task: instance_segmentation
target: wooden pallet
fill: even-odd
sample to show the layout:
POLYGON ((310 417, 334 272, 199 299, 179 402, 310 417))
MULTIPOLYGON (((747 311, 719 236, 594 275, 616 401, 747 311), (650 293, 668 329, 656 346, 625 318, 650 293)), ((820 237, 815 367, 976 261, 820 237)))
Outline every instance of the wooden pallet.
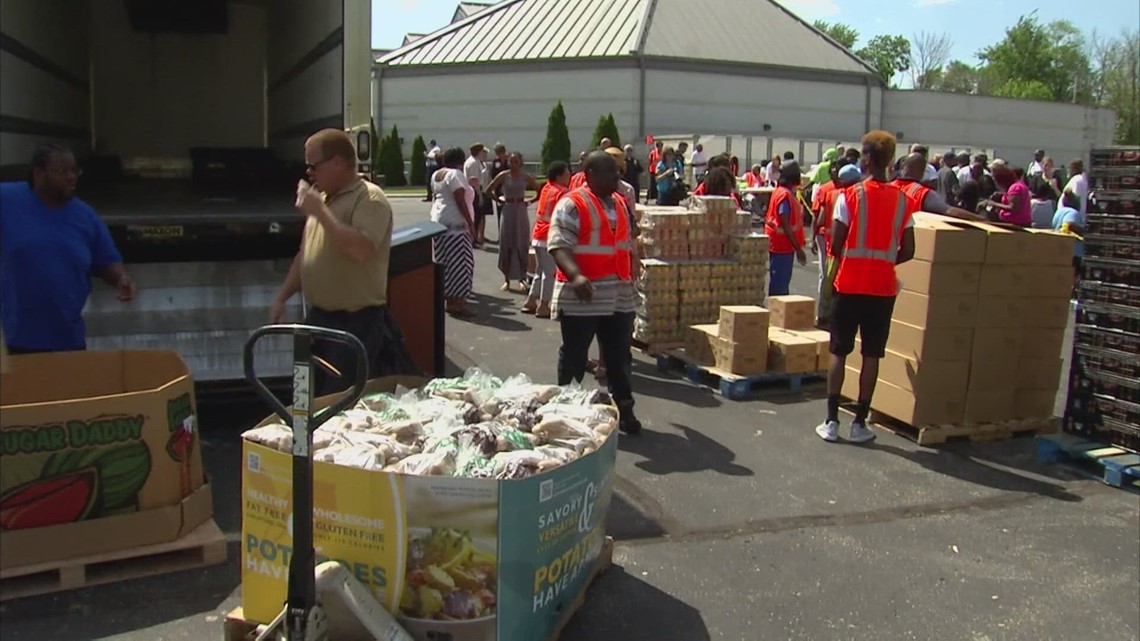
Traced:
POLYGON ((826 373, 816 372, 795 374, 767 373, 756 375, 741 375, 693 362, 682 350, 671 349, 657 356, 657 369, 664 372, 682 372, 685 379, 695 384, 708 387, 717 391, 728 400, 743 400, 760 397, 766 393, 792 393, 800 391, 803 384, 827 379, 826 373))
MULTIPOLYGON (((585 602, 588 590, 598 576, 612 566, 614 542, 612 537, 606 536, 601 551, 591 570, 585 585, 574 601, 561 617, 552 635, 546 641, 557 641, 575 614, 585 602)), ((224 641, 249 641, 254 638, 258 630, 258 624, 244 619, 242 608, 238 607, 229 613, 224 621, 223 632, 224 641)))
POLYGON ((180 539, 170 542, 46 563, 10 568, 0 571, 0 601, 80 588, 225 563, 227 557, 226 538, 212 519, 180 539))
MULTIPOLYGON (((985 423, 912 425, 872 410, 867 420, 867 425, 882 429, 910 439, 919 445, 928 446, 963 440, 975 442, 986 442, 1006 440, 1017 437, 1038 435, 1056 432, 1059 425, 1059 418, 1022 419, 985 423)), ((840 410, 849 415, 854 415, 855 403, 843 403, 840 410)))
POLYGON ((655 357, 670 350, 677 349, 683 346, 683 342, 646 343, 640 340, 632 339, 631 346, 636 349, 647 355, 655 357))
POLYGON ((1140 455, 1123 448, 1095 441, 1071 434, 1060 433, 1037 436, 1034 442, 1035 458, 1040 461, 1052 463, 1062 463, 1092 474, 1110 486, 1140 491, 1140 455))

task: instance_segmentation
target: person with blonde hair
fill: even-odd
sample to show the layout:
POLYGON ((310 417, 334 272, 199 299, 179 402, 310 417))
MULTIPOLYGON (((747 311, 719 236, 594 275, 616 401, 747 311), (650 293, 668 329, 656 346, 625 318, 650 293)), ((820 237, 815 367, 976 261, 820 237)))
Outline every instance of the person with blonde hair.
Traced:
MULTIPOLYGON (((269 319, 273 324, 284 321, 286 303, 299 292, 310 306, 305 323, 351 333, 361 340, 367 352, 369 377, 404 374, 423 374, 403 348, 403 336, 388 306, 387 290, 393 219, 391 207, 382 189, 356 174, 356 149, 347 133, 338 129, 323 129, 307 139, 303 148, 308 179, 297 182, 295 207, 306 218, 301 247, 270 310, 269 319)), ((346 344, 318 340, 313 347, 313 356, 326 366, 316 368, 316 395, 324 395, 347 388, 356 369, 355 357, 346 344)))

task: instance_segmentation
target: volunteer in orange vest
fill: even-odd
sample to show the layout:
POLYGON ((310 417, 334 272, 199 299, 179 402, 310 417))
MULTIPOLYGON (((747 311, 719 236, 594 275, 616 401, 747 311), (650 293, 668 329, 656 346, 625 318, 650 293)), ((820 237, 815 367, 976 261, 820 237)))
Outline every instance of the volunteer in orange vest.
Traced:
POLYGON ((547 168, 547 181, 540 192, 532 235, 532 246, 535 250, 536 264, 536 273, 531 285, 529 295, 521 310, 525 314, 533 314, 538 318, 551 318, 551 302, 554 288, 555 266, 547 247, 547 243, 551 219, 556 203, 567 193, 571 174, 567 162, 555 161, 547 168))
POLYGON ((653 143, 653 147, 648 155, 646 167, 649 173, 647 200, 651 203, 655 203, 658 193, 655 177, 655 170, 662 157, 664 146, 663 141, 658 140, 653 143))
POLYGON ((570 190, 574 190, 582 188, 585 184, 585 172, 584 168, 585 162, 588 152, 582 151, 579 156, 578 169, 571 177, 569 185, 570 190))
POLYGON ((927 165, 927 159, 920 153, 911 153, 905 158, 901 174, 893 183, 903 191, 909 202, 909 206, 912 212, 920 211, 944 215, 966 220, 979 221, 986 221, 985 217, 948 204, 939 192, 922 184, 927 165))
POLYGON ((794 261, 798 260, 801 265, 806 265, 806 255, 804 251, 805 238, 803 229, 804 217, 803 207, 796 195, 795 189, 800 184, 801 172, 799 163, 794 160, 785 160, 780 167, 778 184, 770 199, 766 215, 765 229, 770 241, 770 261, 769 296, 788 295, 793 268, 794 261))
POLYGON ((856 414, 847 440, 856 444, 874 440, 875 434, 865 425, 879 369, 879 361, 885 354, 895 299, 899 286, 894 267, 911 259, 914 255, 913 210, 902 190, 888 181, 887 173, 895 152, 896 140, 889 132, 875 130, 863 136, 861 161, 865 180, 844 189, 842 198, 837 198, 832 217, 831 253, 840 261, 834 285, 835 291, 830 322, 831 339, 826 420, 816 427, 817 434, 826 441, 834 442, 839 439, 838 412, 847 356, 853 351, 857 332, 861 338, 862 360, 856 414))
POLYGON ((606 368, 609 391, 619 409, 619 429, 628 434, 637 433, 642 426, 633 413, 634 402, 631 386, 631 340, 636 302, 631 263, 633 251, 629 212, 624 198, 616 192, 619 186, 618 161, 603 151, 594 151, 585 160, 586 187, 571 191, 556 204, 548 238, 548 248, 557 267, 552 309, 561 326, 562 343, 559 349, 557 371, 559 383, 581 382, 585 375, 590 345, 596 336, 606 368))
POLYGON ((861 180, 861 172, 847 157, 839 157, 830 164, 829 171, 830 180, 822 184, 816 191, 812 206, 813 216, 812 237, 819 260, 820 270, 817 295, 816 327, 826 328, 832 299, 835 264, 829 265, 829 240, 831 228, 831 217, 836 199, 843 194, 843 189, 861 180))

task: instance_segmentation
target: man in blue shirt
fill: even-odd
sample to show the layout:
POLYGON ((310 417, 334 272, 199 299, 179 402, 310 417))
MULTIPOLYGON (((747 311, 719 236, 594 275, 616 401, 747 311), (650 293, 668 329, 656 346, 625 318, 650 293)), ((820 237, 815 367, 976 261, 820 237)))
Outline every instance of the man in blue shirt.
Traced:
POLYGON ((134 284, 124 270, 121 257, 106 226, 91 207, 74 196, 80 171, 72 151, 58 145, 46 144, 37 149, 32 159, 32 178, 27 182, 0 184, 0 314, 5 339, 12 354, 23 353, 82 350, 86 348, 85 329, 82 312, 92 289, 91 277, 98 277, 118 291, 120 301, 130 301, 136 293, 134 284))
POLYGON ((1052 222, 1053 231, 1077 236, 1078 238, 1075 244, 1073 262, 1075 278, 1079 280, 1084 249, 1082 238, 1085 232, 1085 221, 1080 211, 1080 195, 1067 190, 1062 196, 1061 205, 1055 213, 1052 222))

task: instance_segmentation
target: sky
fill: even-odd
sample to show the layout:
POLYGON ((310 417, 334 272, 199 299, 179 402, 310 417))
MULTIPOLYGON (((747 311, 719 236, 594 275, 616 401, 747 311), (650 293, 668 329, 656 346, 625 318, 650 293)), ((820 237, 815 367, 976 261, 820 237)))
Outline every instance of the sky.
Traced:
MULTIPOLYGON (((1041 20, 1069 19, 1087 34, 1095 29, 1098 33, 1116 36, 1123 27, 1137 28, 1140 24, 1140 2, 1134 0, 950 0, 777 0, 808 22, 818 19, 849 24, 860 33, 859 47, 874 35, 883 34, 911 36, 919 32, 948 33, 954 42, 953 57, 974 64, 977 51, 1002 39, 1006 27, 1015 24, 1019 16, 1036 9, 1041 20)), ((454 14, 459 0, 373 0, 372 47, 388 49, 400 46, 406 33, 428 33, 445 26, 454 14)))

